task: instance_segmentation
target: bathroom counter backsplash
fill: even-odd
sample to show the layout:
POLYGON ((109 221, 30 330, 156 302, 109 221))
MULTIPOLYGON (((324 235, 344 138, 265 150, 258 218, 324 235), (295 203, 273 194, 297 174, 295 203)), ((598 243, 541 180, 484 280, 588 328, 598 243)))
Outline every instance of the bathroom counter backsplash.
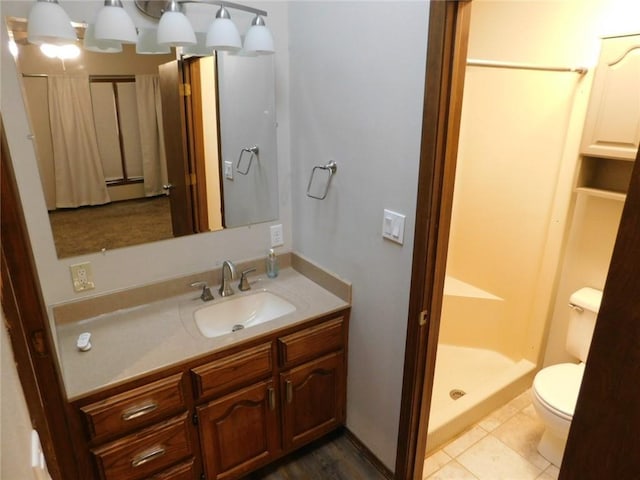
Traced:
POLYGON ((340 297, 319 285, 326 286, 327 272, 320 272, 320 278, 313 278, 313 269, 317 267, 303 259, 298 259, 311 269, 311 279, 292 268, 284 268, 276 279, 270 279, 263 272, 252 278, 252 289, 246 292, 236 291, 235 297, 254 294, 262 290, 267 290, 287 300, 296 307, 296 311, 265 323, 213 338, 207 338, 199 332, 193 319, 194 311, 207 305, 226 300, 221 298, 213 288, 215 298, 214 302, 203 302, 196 290, 145 304, 122 309, 71 322, 58 322, 57 331, 58 349, 67 395, 70 400, 100 389, 117 384, 184 361, 206 355, 245 340, 311 319, 335 312, 350 306, 350 284, 334 277, 340 297), (85 332, 91 333, 91 350, 82 352, 76 346, 79 335, 85 332))

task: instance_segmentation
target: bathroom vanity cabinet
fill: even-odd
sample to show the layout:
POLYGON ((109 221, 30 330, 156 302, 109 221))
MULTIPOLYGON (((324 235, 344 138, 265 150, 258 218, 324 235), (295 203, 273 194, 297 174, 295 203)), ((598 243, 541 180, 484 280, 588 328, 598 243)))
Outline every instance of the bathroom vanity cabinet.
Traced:
POLYGON ((640 144, 640 66, 640 34, 603 38, 602 49, 595 73, 582 140, 581 151, 584 155, 594 157, 634 160, 640 144))
POLYGON ((157 480, 236 479, 320 437, 344 424, 345 418, 348 324, 350 309, 346 308, 338 312, 275 331, 203 357, 170 367, 160 372, 74 400, 71 405, 72 416, 79 431, 75 440, 86 471, 103 480, 134 480, 151 478, 157 480))

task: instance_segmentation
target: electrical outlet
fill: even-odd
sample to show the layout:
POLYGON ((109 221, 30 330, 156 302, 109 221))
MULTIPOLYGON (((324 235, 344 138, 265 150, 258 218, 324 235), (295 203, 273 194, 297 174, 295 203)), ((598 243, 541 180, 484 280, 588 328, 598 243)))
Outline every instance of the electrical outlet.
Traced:
POLYGON ((90 262, 85 262, 87 263, 75 264, 70 266, 71 273, 74 290, 77 292, 93 289, 95 288, 92 275, 91 266, 90 262))
POLYGON ((274 225, 270 227, 271 247, 276 247, 284 245, 283 233, 283 229, 282 224, 277 224, 279 225, 274 225))

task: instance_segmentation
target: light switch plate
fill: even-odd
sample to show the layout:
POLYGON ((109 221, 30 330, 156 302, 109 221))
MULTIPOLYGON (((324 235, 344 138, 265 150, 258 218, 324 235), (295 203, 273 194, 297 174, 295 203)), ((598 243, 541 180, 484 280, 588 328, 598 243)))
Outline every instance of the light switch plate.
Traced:
POLYGON ((277 225, 273 225, 270 227, 271 247, 276 247, 284 245, 283 232, 282 223, 277 225))
POLYGON ((383 238, 387 239, 402 245, 404 237, 404 231, 405 215, 385 209, 383 215, 383 219, 382 234, 383 238))
POLYGON ((229 161, 224 161, 224 177, 229 180, 233 180, 233 163, 229 161))
POLYGON ((86 262, 84 263, 71 265, 70 268, 74 290, 77 292, 93 289, 96 287, 93 281, 91 266, 90 262, 86 262))

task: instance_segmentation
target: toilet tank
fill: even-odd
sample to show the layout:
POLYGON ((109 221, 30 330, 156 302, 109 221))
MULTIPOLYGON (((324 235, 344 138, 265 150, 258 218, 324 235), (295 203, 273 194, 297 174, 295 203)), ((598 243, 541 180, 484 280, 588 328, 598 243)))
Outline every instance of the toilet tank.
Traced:
POLYGON ((588 287, 584 287, 573 293, 570 297, 569 304, 571 308, 567 335, 566 346, 567 352, 585 362, 587 357, 596 321, 602 298, 602 291, 588 287))

